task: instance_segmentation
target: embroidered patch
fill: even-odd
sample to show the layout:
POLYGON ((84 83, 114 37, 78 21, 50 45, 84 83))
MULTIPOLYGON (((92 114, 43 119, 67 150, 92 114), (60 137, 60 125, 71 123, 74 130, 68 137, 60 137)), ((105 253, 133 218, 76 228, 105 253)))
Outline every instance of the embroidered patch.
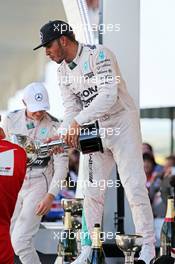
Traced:
POLYGON ((72 70, 78 65, 73 61, 68 64, 68 65, 71 70, 72 70))
POLYGON ((100 61, 101 61, 105 60, 105 56, 106 58, 104 51, 100 51, 98 56, 99 60, 100 61))
POLYGON ((41 137, 45 137, 47 135, 48 131, 48 129, 46 128, 41 128, 40 131, 40 135, 41 137))
POLYGON ((29 122, 31 123, 27 123, 26 126, 28 130, 31 129, 35 128, 34 122, 29 122))
POLYGON ((89 72, 89 65, 88 61, 86 61, 83 66, 83 72, 85 73, 89 72))
POLYGON ((42 101, 43 100, 43 96, 42 93, 37 93, 35 96, 35 100, 38 101, 42 101))

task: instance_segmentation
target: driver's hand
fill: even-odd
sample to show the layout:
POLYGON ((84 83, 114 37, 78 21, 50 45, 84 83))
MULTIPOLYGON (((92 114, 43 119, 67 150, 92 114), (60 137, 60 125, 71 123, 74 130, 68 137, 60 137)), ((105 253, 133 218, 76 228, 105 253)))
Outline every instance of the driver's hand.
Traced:
MULTIPOLYGON (((52 148, 53 149, 49 151, 49 153, 50 155, 55 154, 59 154, 64 152, 64 148, 61 146, 56 146, 52 148)), ((57 134, 59 135, 56 135, 52 137, 48 137, 44 142, 45 143, 49 143, 53 141, 60 140, 58 139, 63 139, 61 135, 57 134)))

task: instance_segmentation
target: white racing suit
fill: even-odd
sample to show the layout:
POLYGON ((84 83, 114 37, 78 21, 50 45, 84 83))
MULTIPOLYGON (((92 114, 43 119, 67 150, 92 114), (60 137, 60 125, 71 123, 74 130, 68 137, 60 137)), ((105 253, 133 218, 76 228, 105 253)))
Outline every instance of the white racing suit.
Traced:
MULTIPOLYGON (((37 204, 42 200, 47 192, 56 196, 60 190, 61 182, 67 175, 68 165, 68 157, 67 153, 63 153, 63 154, 45 158, 39 157, 32 166, 28 168, 23 185, 19 193, 15 209, 11 223, 11 238, 13 247, 16 254, 20 259, 23 264, 37 264, 41 263, 34 247, 32 239, 36 234, 39 228, 41 216, 37 216, 35 212, 37 204)), ((44 141, 48 137, 54 136, 59 125, 58 120, 47 113, 46 112, 41 121, 35 121, 26 118, 25 109, 23 109, 10 113, 5 120, 4 128, 7 138, 11 134, 20 134, 29 136, 31 139, 44 141)))
POLYGON ((104 204, 105 190, 97 186, 98 182, 104 179, 107 183, 113 167, 115 163, 117 164, 120 178, 130 205, 135 226, 136 233, 143 235, 144 239, 144 244, 154 244, 155 240, 153 226, 153 217, 146 187, 146 178, 143 167, 143 163, 141 149, 141 138, 138 112, 132 99, 129 95, 122 77, 115 57, 113 53, 103 46, 86 46, 79 44, 76 58, 69 64, 63 61, 58 70, 58 76, 65 109, 65 117, 62 125, 63 129, 68 127, 73 118, 81 125, 98 120, 101 132, 103 130, 103 145, 105 150, 103 154, 98 152, 89 155, 85 158, 84 171, 87 175, 86 176, 87 185, 85 191, 84 208, 86 221, 89 232, 91 233, 95 223, 101 223, 104 204), (106 134, 104 135, 104 129, 106 134))

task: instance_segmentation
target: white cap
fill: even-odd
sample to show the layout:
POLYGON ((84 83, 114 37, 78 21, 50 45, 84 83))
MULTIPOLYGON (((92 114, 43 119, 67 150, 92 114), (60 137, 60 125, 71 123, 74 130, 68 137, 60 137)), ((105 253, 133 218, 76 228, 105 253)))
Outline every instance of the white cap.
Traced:
POLYGON ((33 112, 49 110, 50 107, 48 93, 46 89, 42 83, 38 82, 34 82, 25 87, 23 97, 23 99, 26 105, 26 107, 29 112, 33 112))

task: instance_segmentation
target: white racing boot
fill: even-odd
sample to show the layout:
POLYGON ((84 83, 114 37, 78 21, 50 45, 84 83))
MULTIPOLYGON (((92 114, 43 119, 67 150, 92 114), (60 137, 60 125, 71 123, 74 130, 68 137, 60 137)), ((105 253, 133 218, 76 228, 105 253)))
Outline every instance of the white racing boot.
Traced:
POLYGON ((71 263, 73 264, 86 264, 87 262, 88 257, 90 256, 91 251, 91 247, 90 245, 86 245, 82 247, 82 249, 81 253, 76 260, 71 263))
POLYGON ((154 262, 152 262, 155 258, 155 245, 153 244, 144 244, 142 247, 142 249, 138 260, 142 260, 146 263, 144 264, 150 264, 154 262))

